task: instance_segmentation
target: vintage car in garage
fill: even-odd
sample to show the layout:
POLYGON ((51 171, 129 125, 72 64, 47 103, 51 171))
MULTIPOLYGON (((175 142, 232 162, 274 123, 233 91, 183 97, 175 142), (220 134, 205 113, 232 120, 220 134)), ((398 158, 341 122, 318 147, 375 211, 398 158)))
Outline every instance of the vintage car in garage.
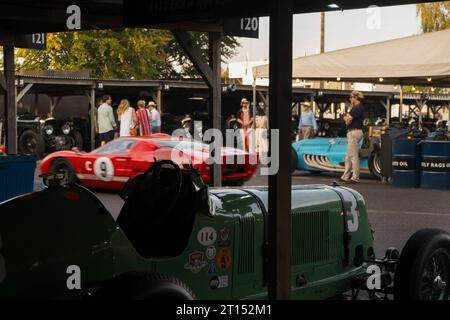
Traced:
POLYGON ((18 148, 20 153, 25 154, 35 154, 40 157, 41 157, 45 154, 56 151, 69 150, 74 147, 75 147, 82 151, 84 142, 80 127, 76 126, 74 120, 58 120, 52 117, 46 118, 37 117, 31 114, 23 114, 18 116, 17 122, 18 138, 18 148))
MULTIPOLYGON (((48 189, 21 196, 0 204, 0 298, 7 299, 79 298, 96 299, 267 299, 268 267, 268 216, 276 213, 268 212, 268 190, 264 186, 243 189, 229 188, 209 188, 201 180, 197 170, 185 163, 182 167, 170 161, 158 161, 147 171, 129 180, 120 194, 125 201, 117 220, 112 216, 95 195, 85 188, 76 184, 65 185, 62 173, 45 175, 48 189)), ((358 289, 368 290, 371 298, 393 295, 397 299, 449 299, 450 290, 450 234, 434 229, 421 229, 409 239, 401 254, 395 249, 389 248, 382 259, 375 259, 373 231, 369 223, 364 200, 358 192, 341 186, 310 185, 292 187, 292 209, 291 298, 296 299, 326 299, 348 297, 357 298, 358 289)))
MULTIPOLYGON (((170 159, 178 154, 171 154, 174 150, 179 151, 192 162, 194 167, 198 169, 204 182, 209 182, 209 144, 185 138, 179 139, 166 134, 154 134, 148 137, 125 137, 114 140, 99 148, 87 153, 77 150, 54 152, 42 160, 39 169, 41 173, 45 174, 61 170, 67 173, 67 178, 70 183, 77 182, 86 187, 119 190, 123 187, 129 178, 145 171, 154 163, 155 159, 170 159)), ((222 171, 222 183, 229 185, 241 185, 252 177, 258 166, 258 158, 236 148, 222 147, 222 160, 224 164, 222 171)))

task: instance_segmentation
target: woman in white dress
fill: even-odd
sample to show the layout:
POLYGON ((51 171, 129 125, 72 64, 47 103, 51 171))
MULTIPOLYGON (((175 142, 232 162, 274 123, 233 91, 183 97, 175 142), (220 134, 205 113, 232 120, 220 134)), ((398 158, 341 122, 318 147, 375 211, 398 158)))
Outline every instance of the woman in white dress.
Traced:
POLYGON ((127 136, 129 136, 136 135, 131 132, 136 127, 137 121, 136 113, 134 109, 130 105, 129 101, 126 99, 122 99, 119 106, 117 112, 118 114, 118 118, 120 122, 120 137, 127 136))

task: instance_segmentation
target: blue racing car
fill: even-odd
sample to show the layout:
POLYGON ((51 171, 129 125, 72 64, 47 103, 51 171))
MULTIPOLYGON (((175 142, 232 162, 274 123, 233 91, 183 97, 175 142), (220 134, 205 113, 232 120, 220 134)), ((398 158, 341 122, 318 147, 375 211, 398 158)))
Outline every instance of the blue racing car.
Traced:
MULTIPOLYGON (((312 173, 331 172, 343 173, 345 168, 345 159, 347 147, 347 138, 313 138, 315 139, 302 140, 292 144, 293 152, 293 163, 297 163, 295 169, 308 171, 312 173)), ((381 179, 380 146, 380 142, 379 137, 369 136, 366 132, 360 144, 360 169, 361 173, 368 173, 377 179, 381 179)))

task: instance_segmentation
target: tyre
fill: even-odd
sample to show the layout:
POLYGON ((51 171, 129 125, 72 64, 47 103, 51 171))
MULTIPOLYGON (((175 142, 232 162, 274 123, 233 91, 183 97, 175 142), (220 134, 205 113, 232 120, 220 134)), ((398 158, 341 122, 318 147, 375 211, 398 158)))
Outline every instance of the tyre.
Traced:
POLYGON ((20 135, 18 143, 18 148, 20 153, 25 154, 34 154, 41 158, 43 157, 45 150, 45 142, 43 137, 38 133, 32 130, 26 130, 20 135))
POLYGON ((297 153, 294 148, 291 147, 291 174, 295 172, 297 168, 298 161, 298 157, 297 153))
POLYGON ((368 164, 369 170, 372 177, 377 179, 381 181, 382 180, 381 167, 381 158, 379 152, 374 151, 369 157, 368 162, 368 164))
POLYGON ((450 297, 450 234, 444 231, 437 229, 422 229, 413 234, 406 244, 400 256, 399 262, 396 269, 394 281, 394 298, 401 300, 448 300, 450 297))
POLYGON ((54 172, 62 171, 65 173, 64 184, 72 184, 77 182, 78 181, 75 170, 74 169, 71 163, 67 160, 63 158, 57 158, 52 162, 51 167, 51 171, 54 172))
POLYGON ((76 131, 74 131, 71 134, 72 137, 74 142, 73 147, 75 147, 79 150, 81 151, 83 148, 83 138, 80 132, 76 131))
POLYGON ((195 295, 193 293, 185 284, 175 277, 155 273, 139 272, 128 272, 117 277, 107 283, 96 292, 95 297, 101 300, 105 299, 128 300, 174 300, 178 301, 185 300, 191 300, 195 299, 195 295))

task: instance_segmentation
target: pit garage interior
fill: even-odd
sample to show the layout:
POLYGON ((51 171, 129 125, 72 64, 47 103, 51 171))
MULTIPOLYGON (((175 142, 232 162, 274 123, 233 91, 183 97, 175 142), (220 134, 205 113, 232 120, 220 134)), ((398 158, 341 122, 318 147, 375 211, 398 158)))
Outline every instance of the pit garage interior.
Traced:
MULTIPOLYGON (((18 115, 29 114, 44 119, 51 117, 65 121, 77 119, 83 138, 83 146, 81 150, 90 151, 95 142, 91 140, 93 129, 90 113, 92 103, 98 108, 97 102, 105 93, 113 96, 113 108, 116 109, 121 99, 125 98, 130 100, 135 107, 139 99, 156 102, 158 110, 162 114, 163 132, 170 134, 180 127, 181 120, 187 115, 198 121, 202 121, 204 127, 208 129, 209 107, 209 96, 208 87, 203 81, 182 80, 119 80, 90 78, 88 72, 78 71, 47 72, 43 73, 31 72, 23 72, 16 74, 15 85, 17 92, 16 102, 18 115)), ((319 115, 319 126, 321 126, 324 118, 342 122, 343 105, 348 105, 348 97, 350 90, 317 89, 299 88, 294 87, 292 94, 292 131, 296 130, 302 104, 306 103, 313 106, 313 110, 319 115)), ((227 120, 236 115, 242 98, 253 99, 253 86, 222 83, 222 103, 221 128, 227 128, 227 120)), ((386 119, 388 123, 387 111, 391 104, 396 102, 394 93, 388 92, 367 92, 365 102, 366 115, 372 123, 378 119, 386 119)), ((434 114, 447 105, 450 97, 445 95, 436 96, 431 94, 429 111, 434 114)), ((269 104, 268 87, 260 86, 255 88, 255 101, 269 104)), ((415 104, 418 96, 411 95, 404 101, 404 105, 415 104)), ((345 136, 345 132, 332 131, 333 136, 345 136)), ((17 137, 20 141, 20 129, 17 137)), ((414 109, 409 106, 411 113, 414 109)))
MULTIPOLYGON (((0 40, 4 50, 4 75, 1 79, 1 86, 5 94, 6 120, 6 146, 8 154, 13 155, 17 153, 16 120, 16 101, 14 63, 14 35, 41 32, 67 31, 66 22, 67 17, 66 8, 75 2, 80 6, 83 13, 83 30, 144 26, 163 28, 171 30, 195 65, 208 86, 210 92, 209 99, 210 126, 220 130, 222 109, 220 75, 220 28, 222 19, 241 16, 270 16, 270 84, 268 92, 271 106, 275 106, 279 112, 269 112, 270 129, 279 129, 279 159, 280 169, 277 174, 269 177, 269 211, 273 213, 269 217, 269 230, 268 289, 269 299, 288 299, 290 294, 290 256, 292 239, 290 214, 291 192, 291 175, 289 170, 290 156, 290 132, 292 97, 292 14, 327 11, 332 10, 327 1, 316 1, 294 0, 260 2, 255 0, 242 2, 233 0, 219 1, 176 1, 176 6, 171 5, 174 1, 159 0, 138 2, 123 0, 89 1, 41 1, 17 0, 19 1, 2 1, 0 15, 0 40), (202 30, 210 33, 210 59, 206 62, 198 53, 197 48, 193 47, 185 30, 202 30)), ((344 0, 339 3, 341 10, 363 8, 373 5, 385 6, 417 3, 418 1, 403 0, 397 1, 366 1, 344 0)), ((220 185, 220 169, 215 165, 211 167, 214 185, 220 185)))

